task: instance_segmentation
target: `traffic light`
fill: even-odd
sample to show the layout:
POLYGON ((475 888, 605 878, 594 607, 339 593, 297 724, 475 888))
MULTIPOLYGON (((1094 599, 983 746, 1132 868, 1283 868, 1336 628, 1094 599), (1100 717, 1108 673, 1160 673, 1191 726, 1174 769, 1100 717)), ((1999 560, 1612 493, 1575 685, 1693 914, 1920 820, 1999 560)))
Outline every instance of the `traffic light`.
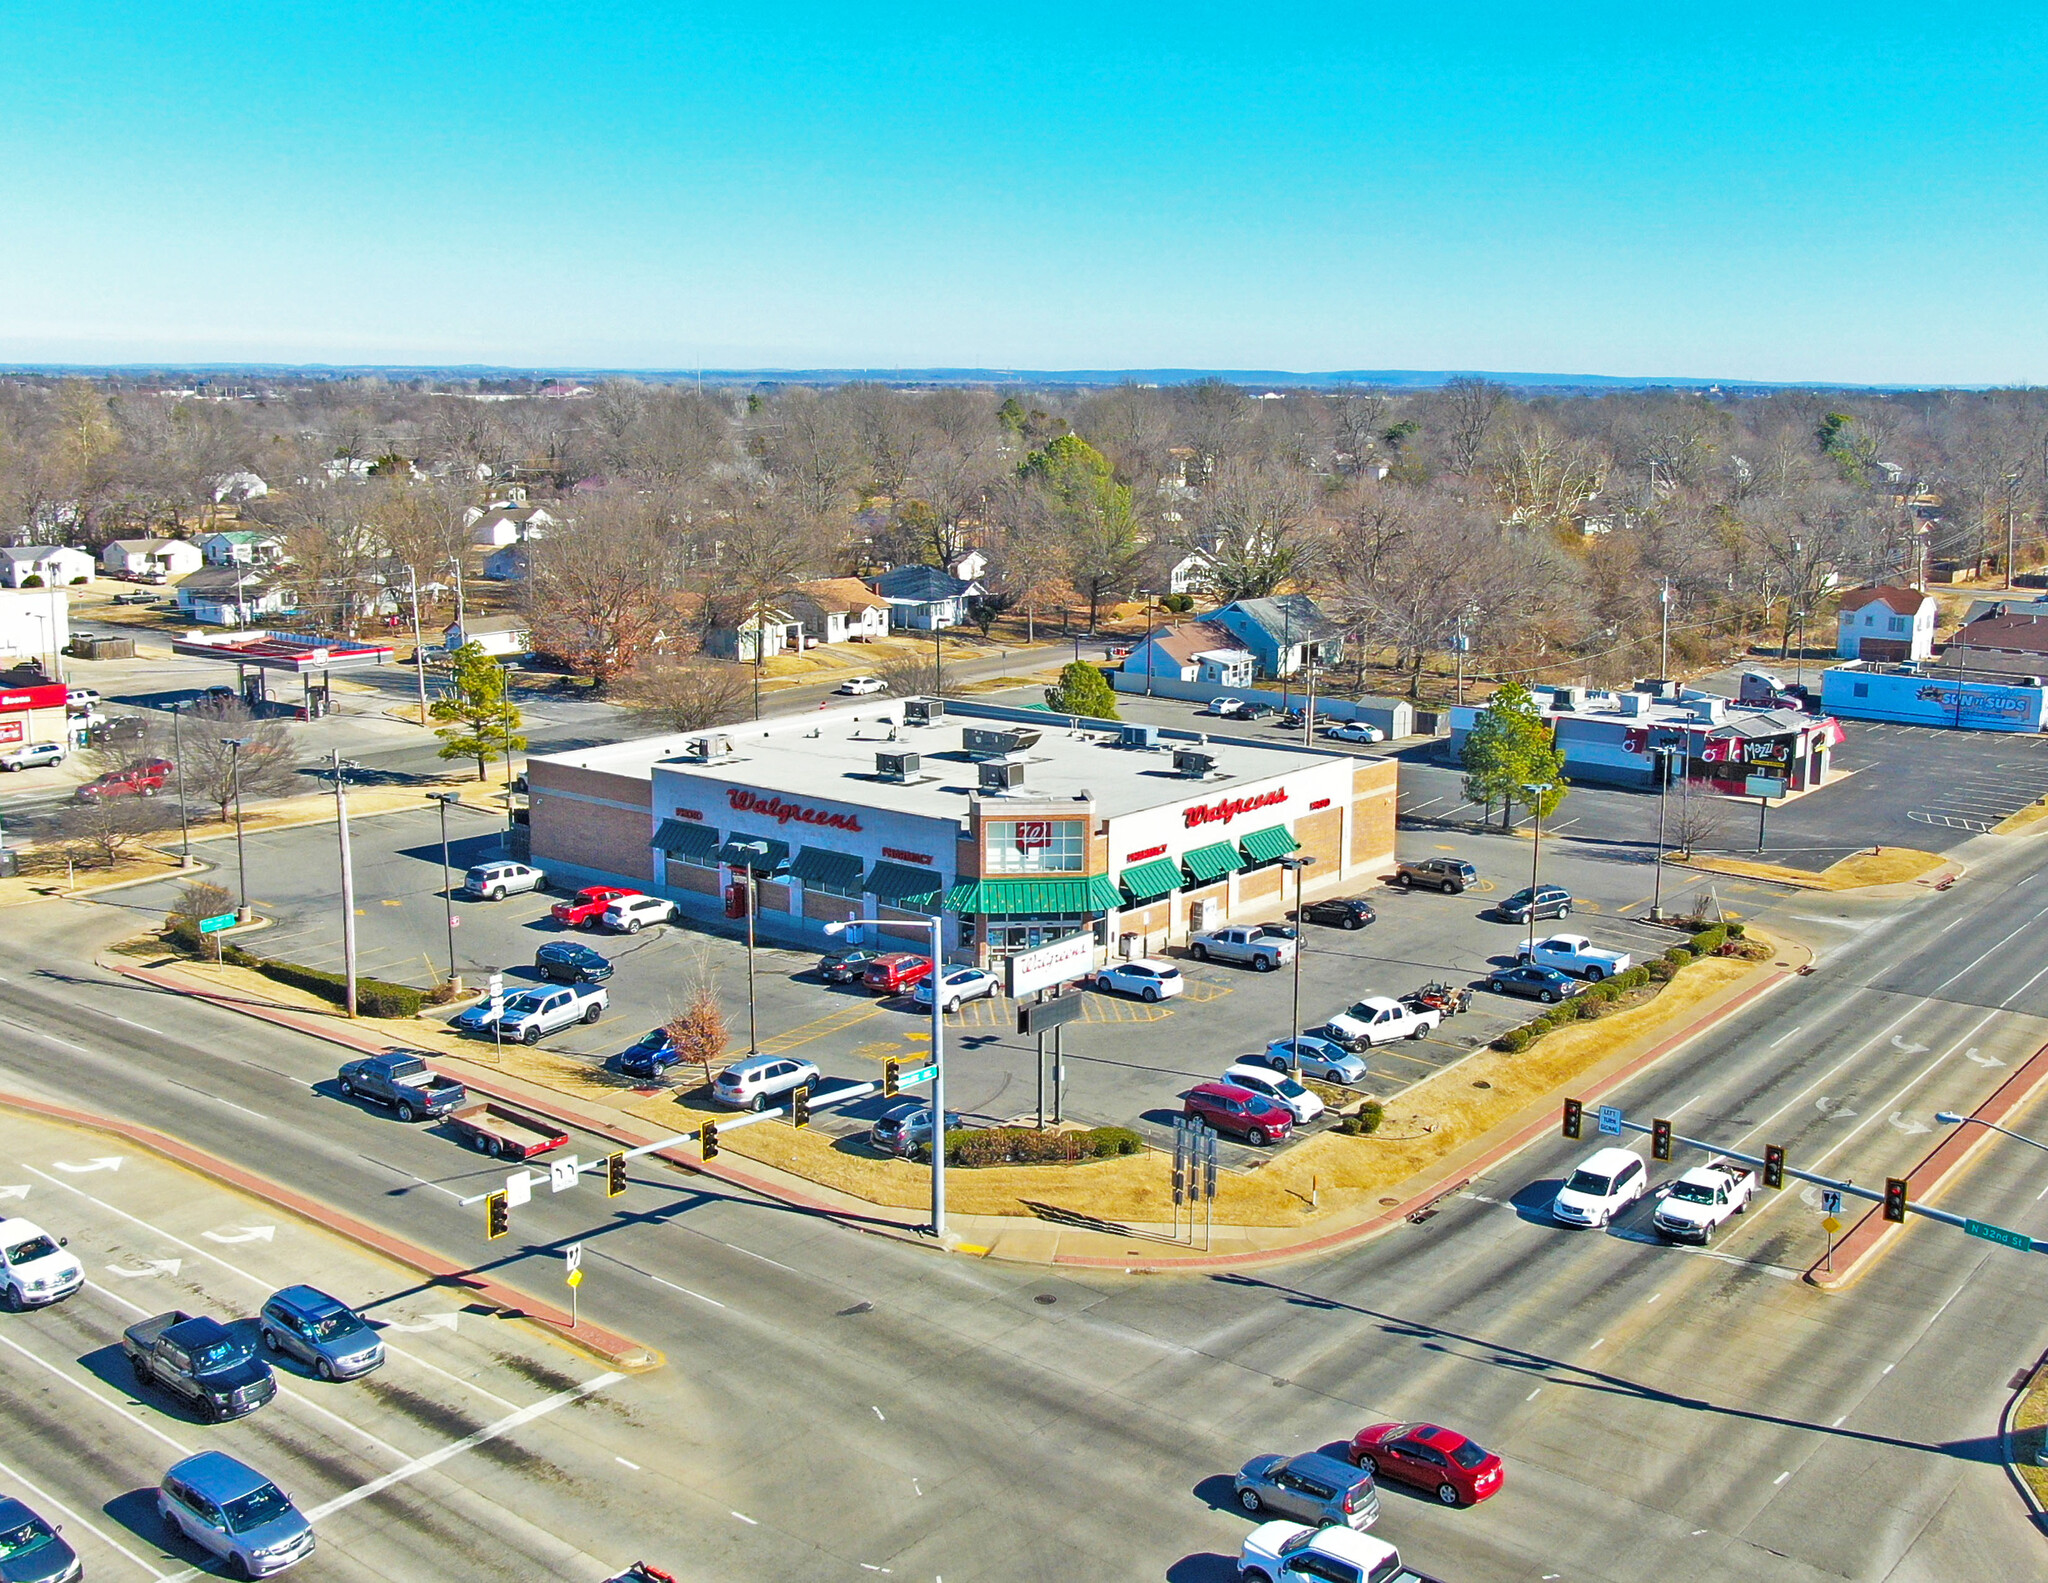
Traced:
POLYGON ((716 1157, 719 1151, 718 1131, 717 1124, 712 1122, 706 1122, 701 1125, 700 1134, 701 1156, 703 1160, 708 1161, 716 1157))
POLYGON ((509 1205, 506 1192, 502 1190, 487 1194, 485 1198, 487 1239, 495 1240, 506 1235, 509 1230, 509 1205))
POLYGON ((619 1197, 626 1189, 626 1155, 622 1152, 614 1152, 607 1155, 605 1160, 607 1197, 619 1197))
POLYGON ((808 1125, 810 1120, 810 1089, 808 1084, 797 1087, 791 1093, 791 1119, 793 1127, 802 1128, 808 1125))
POLYGON ((884 1069, 882 1090, 884 1097, 892 1097, 898 1094, 899 1088, 900 1063, 896 1060, 892 1059, 884 1062, 884 1069))
POLYGON ((1672 1126, 1670 1121, 1659 1119, 1652 1122, 1651 1137, 1651 1150, 1653 1159, 1657 1161, 1670 1161, 1672 1154, 1672 1126))
POLYGON ((1583 1114, 1583 1107, 1580 1100, 1567 1098, 1564 1102, 1562 1128, 1563 1137, 1576 1140, 1582 1136, 1583 1114))
POLYGON ((1908 1196, 1908 1181, 1902 1178, 1887 1178, 1883 1208, 1883 1217, 1886 1222, 1903 1223, 1906 1219, 1908 1196))
POLYGON ((1784 1184, 1785 1151, 1783 1146, 1775 1145, 1766 1145, 1764 1153, 1764 1184, 1771 1189, 1781 1189, 1784 1184))

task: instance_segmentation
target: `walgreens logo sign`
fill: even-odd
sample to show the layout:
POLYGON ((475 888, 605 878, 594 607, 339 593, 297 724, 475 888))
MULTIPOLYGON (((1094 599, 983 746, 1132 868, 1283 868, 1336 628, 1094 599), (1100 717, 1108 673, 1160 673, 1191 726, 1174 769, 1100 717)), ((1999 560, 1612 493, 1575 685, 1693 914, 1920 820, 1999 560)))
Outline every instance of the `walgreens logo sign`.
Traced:
POLYGON ((785 802, 779 797, 764 798, 748 789, 732 788, 727 792, 730 805, 734 811, 758 814, 775 820, 778 825, 785 826, 793 822, 857 832, 863 829, 856 814, 834 812, 799 804, 785 802))
POLYGON ((1213 803, 1190 806, 1183 811, 1186 828, 1193 828, 1212 823, 1227 822, 1244 813, 1283 804, 1289 799, 1285 788, 1277 788, 1267 792, 1243 798, 1228 798, 1213 803))

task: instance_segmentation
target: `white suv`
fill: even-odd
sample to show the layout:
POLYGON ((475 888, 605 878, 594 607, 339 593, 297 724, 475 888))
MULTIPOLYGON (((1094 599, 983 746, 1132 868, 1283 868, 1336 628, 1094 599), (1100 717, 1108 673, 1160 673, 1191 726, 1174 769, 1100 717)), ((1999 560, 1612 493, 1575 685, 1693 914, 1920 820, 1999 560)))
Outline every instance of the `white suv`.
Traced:
POLYGON ((1557 1193, 1551 1208, 1552 1217, 1561 1224, 1595 1228, 1609 1225, 1621 1211, 1646 1193, 1647 1173, 1642 1157, 1622 1147, 1602 1148, 1583 1161, 1557 1193))
POLYGON ((799 1087, 816 1085, 821 1074, 813 1062, 786 1057, 755 1056, 734 1064, 719 1073, 712 1085, 712 1097, 716 1103, 736 1109, 759 1110, 799 1087))
POLYGON ((529 865, 510 861, 495 861, 472 867, 465 876, 463 891, 487 900, 498 900, 509 894, 541 890, 546 884, 546 873, 529 865))
POLYGON ((673 922, 678 914, 675 904, 662 898, 644 895, 620 896, 608 905, 601 918, 602 927, 616 932, 637 933, 647 924, 673 922))
POLYGON ((1322 1114, 1326 1108, 1323 1100, 1291 1076, 1275 1072, 1258 1066, 1240 1063, 1232 1065, 1223 1075, 1222 1081, 1250 1090, 1280 1105, 1291 1113, 1297 1125, 1308 1123, 1322 1114))
POLYGON ((81 1262, 63 1250, 63 1243, 29 1221, 18 1217, 0 1219, 0 1304, 11 1310, 47 1305, 69 1296, 82 1286, 84 1278, 81 1262))

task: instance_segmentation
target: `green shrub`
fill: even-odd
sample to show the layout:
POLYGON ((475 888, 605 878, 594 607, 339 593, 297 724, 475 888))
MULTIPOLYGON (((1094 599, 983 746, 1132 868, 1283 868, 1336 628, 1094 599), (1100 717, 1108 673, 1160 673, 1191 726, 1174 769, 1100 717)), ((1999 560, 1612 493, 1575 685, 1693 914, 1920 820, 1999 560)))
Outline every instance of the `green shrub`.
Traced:
POLYGON ((1727 935, 1730 939, 1740 938, 1746 933, 1746 926, 1740 922, 1730 922, 1723 925, 1727 935))
POLYGON ((1537 1036, 1537 1032, 1528 1026, 1507 1029, 1492 1041, 1492 1048, 1503 1053, 1519 1053, 1527 1048, 1537 1036))
MULTIPOLYGON (((405 1018, 417 1015, 424 1001, 424 992, 416 988, 357 975, 357 1012, 364 1016, 405 1018)), ((346 1005, 346 979, 344 975, 285 962, 250 957, 240 952, 263 976, 317 995, 338 1005, 346 1005)))
POLYGON ((1686 946, 1675 946, 1664 952, 1664 960, 1675 967, 1682 967, 1690 963, 1694 958, 1694 953, 1686 946))
POLYGON ((1359 1123, 1361 1132, 1368 1134, 1377 1131, 1384 1119, 1384 1108, 1380 1101, 1368 1098, 1361 1106, 1355 1116, 1359 1123))
POLYGON ((1690 941, 1690 947, 1696 955, 1707 956, 1716 953, 1725 943, 1728 937, 1726 927, 1716 926, 1695 934, 1690 941))
POLYGON ((1650 981, 1651 971, 1647 965, 1638 963, 1609 981, 1615 984, 1625 991, 1641 987, 1650 981))
POLYGON ((1650 980, 1662 984, 1667 983, 1676 975, 1678 968, 1676 964, 1660 957, 1647 964, 1645 970, 1650 980))
MULTIPOLYGON (((1142 1138, 1129 1128, 1109 1127, 1077 1132, 1061 1132, 1019 1127, 949 1129, 947 1136, 947 1163, 964 1167, 1061 1163, 1139 1153, 1145 1147, 1142 1138)), ((929 1159, 929 1148, 919 1150, 920 1157, 929 1159)))
POLYGON ((1596 1001, 1611 1002, 1619 998, 1626 988, 1616 979, 1603 980, 1586 988, 1578 998, 1582 1001, 1596 1001))
POLYGON ((1130 1129, 1119 1127, 1103 1127, 1094 1129, 1085 1135, 1089 1141, 1091 1152, 1097 1158, 1133 1155, 1142 1152, 1145 1146, 1142 1137, 1130 1129))

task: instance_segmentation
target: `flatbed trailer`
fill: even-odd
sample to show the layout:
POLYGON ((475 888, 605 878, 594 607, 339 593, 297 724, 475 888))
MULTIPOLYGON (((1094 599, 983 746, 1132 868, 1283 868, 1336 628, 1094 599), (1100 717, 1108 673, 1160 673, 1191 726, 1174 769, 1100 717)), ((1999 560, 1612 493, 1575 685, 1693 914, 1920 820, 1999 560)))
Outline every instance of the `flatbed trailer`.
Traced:
POLYGON ((531 1159, 567 1145, 569 1135, 549 1122, 495 1100, 452 1112, 445 1120, 459 1138, 477 1151, 515 1160, 531 1159))

